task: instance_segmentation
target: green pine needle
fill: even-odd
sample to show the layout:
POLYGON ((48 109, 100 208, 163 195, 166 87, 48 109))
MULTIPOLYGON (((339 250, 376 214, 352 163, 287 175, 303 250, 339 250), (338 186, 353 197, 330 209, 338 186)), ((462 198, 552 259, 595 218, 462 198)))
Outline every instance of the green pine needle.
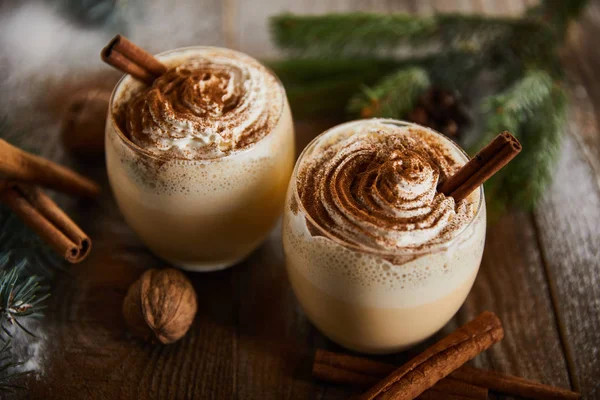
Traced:
POLYGON ((528 72, 518 81, 506 90, 498 94, 491 96, 484 101, 482 107, 484 112, 491 115, 488 121, 487 131, 482 138, 482 142, 490 141, 501 129, 497 130, 501 126, 505 126, 503 129, 516 131, 518 124, 523 122, 531 117, 544 102, 548 100, 553 88, 553 79, 545 72, 537 70, 533 70, 528 72))
POLYGON ((348 107, 349 112, 360 115, 362 117, 373 117, 394 118, 398 119, 404 117, 413 109, 418 98, 423 92, 429 88, 430 84, 429 78, 426 71, 422 68, 416 67, 408 67, 400 70, 384 78, 373 88, 363 87, 362 93, 359 93, 351 98, 348 107))
MULTIPOLYGON (((22 276, 22 272, 26 269, 27 260, 23 259, 18 262, 14 266, 8 267, 12 261, 10 250, 0 258, 0 328, 8 337, 12 337, 12 327, 16 326, 29 335, 34 336, 23 324, 22 320, 26 318, 41 318, 44 307, 41 303, 49 297, 45 287, 40 286, 41 278, 35 275, 31 275, 26 277, 22 276)), ((7 339, 2 335, 0 335, 0 340, 7 339)))
POLYGON ((327 57, 336 54, 349 54, 353 55, 378 53, 396 48, 399 41, 412 40, 420 40, 433 34, 436 30, 436 24, 433 17, 417 17, 407 14, 378 14, 357 12, 344 14, 330 14, 319 16, 297 16, 290 14, 279 15, 271 18, 270 22, 272 34, 278 47, 300 55, 318 55, 327 57))
POLYGON ((567 99, 565 93, 551 78, 547 73, 540 71, 528 71, 525 76, 503 92, 485 100, 482 108, 485 116, 485 131, 477 147, 481 147, 501 131, 508 130, 520 140, 524 149, 510 164, 495 175, 486 184, 486 193, 492 209, 503 210, 502 205, 516 205, 525 209, 531 209, 543 193, 551 181, 553 170, 558 158, 566 112, 567 99))
POLYGON ((520 53, 529 48, 528 43, 538 45, 543 38, 545 44, 555 44, 552 31, 540 18, 520 18, 467 15, 452 13, 425 17, 407 14, 347 13, 349 14, 328 14, 316 16, 299 16, 287 14, 272 17, 270 21, 272 36, 277 46, 293 55, 307 57, 362 56, 374 57, 389 56, 398 57, 398 51, 403 45, 422 56, 428 52, 437 54, 449 51, 475 52, 491 52, 499 42, 509 46, 513 43, 516 51, 520 53))
POLYGON ((553 27, 554 31, 558 34, 559 38, 565 39, 567 29, 570 22, 571 21, 581 15, 581 14, 589 3, 589 0, 542 0, 540 3, 527 9, 526 15, 541 18, 547 22, 549 26, 553 27))
POLYGON ((396 60, 388 59, 364 58, 289 58, 284 60, 274 60, 265 62, 284 83, 302 84, 328 80, 333 78, 348 77, 362 78, 365 76, 381 76, 391 72, 403 64, 396 60))
POLYGON ((21 362, 15 362, 12 355, 11 340, 6 340, 0 349, 0 391, 5 392, 14 392, 18 389, 25 389, 25 387, 20 385, 16 385, 13 383, 15 379, 31 374, 32 371, 24 371, 20 372, 15 370, 24 364, 21 362))
POLYGON ((343 115, 349 98, 360 89, 362 85, 374 83, 381 77, 396 69, 401 63, 391 60, 359 59, 312 59, 292 59, 280 61, 273 61, 266 63, 281 79, 286 89, 287 95, 295 117, 338 116, 343 115))
MULTIPOLYGON (((21 331, 28 335, 35 336, 25 325, 25 320, 41 318, 44 307, 43 303, 48 297, 47 289, 40 285, 41 276, 48 278, 52 277, 55 269, 61 266, 62 262, 48 246, 19 218, 7 207, 0 204, 0 341, 5 342, 0 351, 0 391, 13 391, 24 387, 11 383, 17 378, 28 374, 29 372, 15 372, 16 368, 23 364, 15 361, 11 353, 10 340, 15 333, 21 331)), ((37 142, 24 132, 11 129, 6 119, 0 118, 0 136, 4 139, 15 145, 32 152, 36 153, 43 144, 38 140, 37 142)))

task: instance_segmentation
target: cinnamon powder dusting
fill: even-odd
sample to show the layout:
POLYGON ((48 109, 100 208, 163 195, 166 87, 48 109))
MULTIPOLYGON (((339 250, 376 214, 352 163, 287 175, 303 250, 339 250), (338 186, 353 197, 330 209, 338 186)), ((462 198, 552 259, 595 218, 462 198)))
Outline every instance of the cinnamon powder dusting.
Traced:
POLYGON ((182 61, 155 80, 152 86, 141 89, 119 107, 116 114, 118 124, 127 137, 137 145, 157 155, 171 158, 194 159, 218 158, 249 147, 274 129, 282 110, 283 94, 275 77, 262 65, 250 57, 224 50, 218 54, 195 55, 182 61))
POLYGON ((454 199, 436 191, 438 183, 458 170, 465 161, 460 153, 452 147, 448 140, 424 128, 400 127, 377 120, 365 120, 344 125, 329 132, 318 146, 302 160, 298 170, 297 189, 302 204, 313 221, 332 235, 351 244, 382 250, 417 249, 450 240, 473 218, 476 211, 475 199, 471 196, 455 205, 454 199))

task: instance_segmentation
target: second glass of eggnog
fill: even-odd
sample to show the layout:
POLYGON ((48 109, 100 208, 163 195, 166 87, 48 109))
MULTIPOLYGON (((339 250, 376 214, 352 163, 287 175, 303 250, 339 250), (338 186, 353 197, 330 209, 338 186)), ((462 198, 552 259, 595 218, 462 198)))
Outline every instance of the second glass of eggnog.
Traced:
POLYGON ((484 246, 486 223, 485 206, 482 187, 458 203, 436 190, 439 182, 449 177, 468 161, 468 156, 448 138, 425 127, 394 120, 372 119, 346 123, 326 131, 311 142, 298 159, 288 191, 283 224, 283 241, 288 275, 297 298, 308 317, 321 332, 344 347, 364 353, 386 353, 399 351, 423 341, 445 325, 464 302, 478 272, 484 246))

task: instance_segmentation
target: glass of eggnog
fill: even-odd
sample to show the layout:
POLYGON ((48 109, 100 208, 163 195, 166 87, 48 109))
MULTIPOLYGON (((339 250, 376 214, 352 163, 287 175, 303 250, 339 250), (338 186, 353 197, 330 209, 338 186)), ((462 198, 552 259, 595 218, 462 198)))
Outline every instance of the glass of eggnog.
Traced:
POLYGON ((153 253, 172 264, 188 270, 207 271, 225 268, 245 258, 264 240, 281 213, 294 160, 294 134, 291 114, 283 86, 273 73, 253 58, 232 50, 210 47, 189 47, 166 52, 155 56, 169 69, 149 86, 126 74, 117 85, 111 98, 106 128, 106 156, 108 177, 118 205, 126 221, 153 253))
POLYGON ((486 218, 483 188, 478 189, 459 202, 437 191, 438 183, 449 177, 468 161, 468 156, 451 140, 433 130, 414 124, 389 119, 369 119, 345 123, 322 133, 309 144, 298 159, 288 189, 283 222, 283 241, 287 272, 296 296, 308 317, 323 334, 348 349, 368 353, 396 352, 416 344, 431 336, 449 321, 466 299, 478 271, 484 246, 486 218))

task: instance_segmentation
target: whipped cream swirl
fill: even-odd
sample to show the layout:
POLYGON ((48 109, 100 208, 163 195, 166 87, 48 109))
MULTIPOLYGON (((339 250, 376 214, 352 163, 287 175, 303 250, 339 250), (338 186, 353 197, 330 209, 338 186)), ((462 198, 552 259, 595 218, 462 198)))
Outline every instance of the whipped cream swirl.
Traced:
POLYGON ((248 147, 269 133, 277 123, 281 112, 283 93, 275 77, 254 59, 232 51, 213 49, 214 53, 193 54, 155 80, 152 86, 135 93, 123 107, 121 123, 126 135, 137 145, 157 155, 188 159, 203 159, 218 158, 248 147))
POLYGON ((349 124, 326 134, 319 146, 303 160, 298 172, 297 189, 301 202, 312 219, 331 234, 356 246, 386 251, 405 249, 417 249, 451 240, 473 217, 477 209, 472 196, 455 205, 454 199, 436 191, 438 182, 454 173, 464 162, 456 149, 452 149, 448 141, 421 127, 401 127, 376 120, 366 120, 349 124))

